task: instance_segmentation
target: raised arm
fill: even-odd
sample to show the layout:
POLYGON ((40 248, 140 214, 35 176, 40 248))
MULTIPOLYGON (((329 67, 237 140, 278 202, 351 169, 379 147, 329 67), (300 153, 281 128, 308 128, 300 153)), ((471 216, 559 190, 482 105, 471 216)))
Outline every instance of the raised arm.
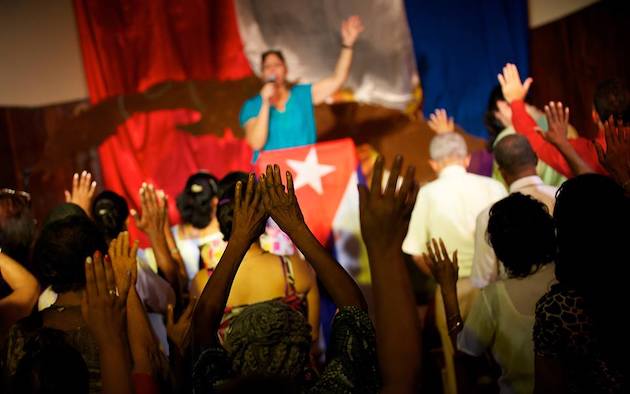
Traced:
POLYGON ((624 188, 625 194, 630 197, 630 126, 624 126, 620 124, 616 125, 612 117, 604 123, 604 132, 606 144, 605 148, 600 144, 596 142, 595 144, 597 151, 598 159, 601 164, 615 181, 624 188))
POLYGON ((265 208, 273 219, 292 240, 314 269, 319 279, 339 309, 345 306, 356 306, 367 310, 365 300, 358 286, 338 262, 334 260, 318 241, 305 223, 294 191, 292 175, 288 171, 286 175, 287 187, 286 193, 282 183, 279 165, 272 167, 267 165, 266 174, 261 177, 260 184, 265 183, 263 200, 265 208))
POLYGON ((14 323, 30 314, 39 296, 39 286, 37 280, 23 266, 6 255, 0 252, 0 274, 12 291, 10 294, 0 300, 0 340, 7 333, 9 329, 14 323))
POLYGON ((414 167, 409 167, 399 191, 395 192, 402 165, 402 157, 396 156, 384 193, 381 189, 384 163, 382 156, 377 159, 370 191, 363 185, 359 185, 361 226, 362 235, 367 247, 374 294, 377 349, 384 393, 416 392, 420 372, 421 350, 420 327, 408 272, 403 259, 402 244, 407 232, 412 211, 416 201, 418 188, 414 180, 415 171, 414 167))
POLYGON ((233 281, 244 256, 254 240, 262 233, 267 218, 267 214, 261 204, 261 184, 258 185, 258 190, 253 190, 256 188, 254 175, 250 174, 244 196, 242 192, 243 186, 241 182, 237 182, 234 200, 234 216, 231 235, 225 251, 203 290, 198 301, 192 316, 192 326, 194 353, 198 354, 201 349, 214 345, 218 342, 217 333, 224 311, 233 281))
POLYGON ((453 347, 457 349, 457 334, 463 329, 463 321, 461 317, 457 295, 458 264, 457 251, 454 252, 452 258, 448 255, 446 247, 440 238, 439 245, 437 239, 432 239, 432 241, 427 243, 428 253, 424 254, 425 261, 427 261, 433 275, 440 287, 444 302, 448 331, 453 347))
POLYGON ((573 175, 578 175, 595 172, 582 158, 577 152, 568 140, 567 136, 569 120, 569 108, 564 106, 561 102, 556 103, 550 102, 545 108, 545 113, 547 117, 549 128, 548 132, 543 132, 539 129, 536 129, 542 134, 543 138, 557 148, 568 164, 572 171, 573 175))
POLYGON ((110 262, 104 261, 102 255, 97 250, 93 257, 87 257, 85 266, 86 286, 82 306, 83 317, 98 347, 103 388, 103 394, 129 394, 133 393, 131 377, 131 363, 126 328, 126 305, 131 273, 127 273, 123 282, 117 282, 110 262))
MULTIPOLYGON (((533 81, 531 77, 522 82, 517 67, 513 64, 507 64, 498 78, 504 96, 510 105, 512 112, 512 122, 516 131, 528 139, 538 158, 566 177, 571 177, 573 173, 569 163, 558 149, 537 132, 537 125, 535 121, 527 112, 524 100, 533 81)), ((597 161, 597 155, 593 143, 585 138, 579 137, 568 141, 586 164, 598 172, 603 173, 603 169, 597 161)))
POLYGON ((171 254, 166 239, 163 229, 166 218, 166 204, 164 199, 159 197, 157 192, 151 184, 143 184, 140 190, 142 216, 139 215, 137 211, 131 209, 131 213, 134 218, 137 227, 149 237, 155 256, 156 262, 165 279, 170 283, 178 298, 178 302, 182 300, 185 284, 187 279, 183 277, 176 261, 171 254))
POLYGON ((130 243, 129 233, 125 231, 120 233, 118 237, 111 242, 108 252, 117 282, 121 282, 129 272, 130 288, 127 299, 127 328, 130 347, 133 363, 133 373, 153 375, 159 370, 158 359, 160 352, 157 340, 154 334, 142 303, 135 289, 137 277, 137 258, 138 242, 130 243))
POLYGON ((314 105, 320 104, 328 97, 340 89, 347 80, 352 62, 353 46, 356 40, 364 28, 361 19, 357 16, 352 16, 342 22, 341 28, 342 42, 342 48, 333 74, 312 85, 312 100, 314 105))

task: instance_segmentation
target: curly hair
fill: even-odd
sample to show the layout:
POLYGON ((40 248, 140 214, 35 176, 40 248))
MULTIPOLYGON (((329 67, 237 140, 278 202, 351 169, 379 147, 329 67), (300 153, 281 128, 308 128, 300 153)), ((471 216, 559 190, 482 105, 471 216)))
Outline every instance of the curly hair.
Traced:
POLYGON ((218 192, 217 178, 210 174, 205 172, 198 172, 189 177, 183 190, 177 197, 176 204, 182 220, 184 224, 191 224, 194 228, 202 229, 208 226, 212 219, 213 213, 212 200, 217 196, 218 192))
POLYGON ((117 237, 119 233, 125 229, 126 221, 129 215, 129 208, 126 200, 115 192, 106 190, 96 196, 92 205, 92 217, 107 239, 109 241, 117 237))
POLYGON ((52 222, 44 227, 35 244, 33 252, 33 267, 41 283, 45 286, 51 285, 53 290, 58 293, 83 289, 85 285, 85 273, 84 266, 86 257, 91 255, 97 250, 105 254, 108 249, 103 235, 95 223, 85 216, 76 215, 52 222))
POLYGON ((544 204, 534 198, 518 193, 514 193, 492 205, 490 212, 487 232, 488 240, 494 250, 497 257, 503 264, 509 277, 526 277, 545 265, 553 261, 555 257, 556 247, 555 231, 553 220, 544 204))

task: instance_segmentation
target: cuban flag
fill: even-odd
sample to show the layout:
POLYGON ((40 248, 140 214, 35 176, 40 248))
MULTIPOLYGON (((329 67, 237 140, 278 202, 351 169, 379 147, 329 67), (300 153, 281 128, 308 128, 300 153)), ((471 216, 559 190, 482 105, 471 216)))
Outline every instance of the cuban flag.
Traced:
POLYGON ((325 245, 330 239, 332 226, 342 202, 349 188, 356 187, 356 179, 357 162, 354 143, 351 138, 299 147, 261 152, 257 162, 257 170, 260 174, 265 171, 267 165, 279 164, 283 173, 289 170, 293 176, 295 191, 307 225, 319 241, 325 245))

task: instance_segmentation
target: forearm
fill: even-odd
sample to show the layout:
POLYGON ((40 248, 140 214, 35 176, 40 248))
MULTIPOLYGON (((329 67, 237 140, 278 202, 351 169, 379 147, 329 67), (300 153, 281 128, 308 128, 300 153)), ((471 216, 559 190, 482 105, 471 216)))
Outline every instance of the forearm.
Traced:
POLYGON ((269 102, 263 100, 260 110, 257 116, 250 127, 246 127, 246 140, 247 142, 253 150, 261 150, 266 144, 269 132, 269 124, 270 106, 269 102))
POLYGON ((594 169, 589 166, 577 152, 567 140, 565 143, 555 144, 555 145, 558 150, 562 155, 568 164, 574 176, 590 173, 595 173, 594 169))
POLYGON ((421 352, 420 326, 417 316, 416 307, 407 270, 404 264, 402 252, 393 250, 388 252, 368 250, 370 269, 373 278, 372 285, 374 293, 377 348, 382 377, 384 386, 388 386, 393 382, 404 383, 410 389, 414 389, 417 383, 420 368, 421 352))
POLYGON ((133 394, 133 389, 131 379, 131 365, 129 357, 127 338, 122 334, 110 339, 107 343, 99 344, 99 357, 100 361, 102 386, 104 394, 133 394))
POLYGON ((0 325, 0 333, 5 332, 14 323, 24 317, 29 315, 39 296, 39 286, 37 280, 23 267, 19 263, 2 253, 0 253, 0 273, 7 284, 13 291, 10 295, 0 300, 0 315, 2 322, 0 325))
POLYGON ((177 266, 179 273, 180 278, 187 278, 187 274, 184 262, 180 254, 173 234, 170 229, 170 226, 166 226, 164 230, 164 235, 166 240, 169 253, 171 257, 175 262, 177 266))
POLYGON ((447 327, 453 348, 457 350, 457 335, 463 327, 463 322, 457 326, 457 322, 462 321, 461 317, 457 295, 457 289, 455 285, 450 286, 441 286, 441 292, 443 300, 447 327))
POLYGON ((127 303, 127 326, 131 351, 133 362, 133 369, 134 373, 142 373, 153 374, 155 369, 151 359, 151 352, 159 351, 156 339, 141 301, 134 287, 132 287, 129 293, 127 303))
POLYGON ((203 290, 198 301, 194 311, 192 320, 193 328, 193 342, 195 346, 200 347, 206 346, 217 342, 217 333, 224 311, 234 278, 243 259, 251 243, 232 237, 228 243, 225 251, 203 290))
POLYGON ((536 130, 537 125, 534 119, 528 114, 523 100, 514 100, 510 105, 512 112, 512 122, 515 130, 527 138, 534 151, 540 160, 544 162, 558 172, 567 177, 571 177, 571 169, 562 155, 555 146, 545 140, 536 130))
POLYGON ((333 259, 330 255, 322 246, 305 224, 288 233, 292 240, 314 269, 318 277, 334 301, 338 308, 346 306, 357 306, 363 309, 368 309, 365 300, 359 288, 355 282, 347 273, 340 264, 333 259))
POLYGON ((353 52, 352 48, 342 47, 339 57, 337 61, 334 73, 334 78, 337 83, 337 89, 341 87, 346 81, 349 75, 350 70, 352 62, 353 52))
POLYGON ((166 280, 173 288, 178 298, 179 303, 184 290, 183 287, 187 278, 183 277, 179 271, 176 262, 171 255, 166 239, 163 233, 158 232, 148 234, 150 239, 151 245, 153 249, 157 265, 166 280))

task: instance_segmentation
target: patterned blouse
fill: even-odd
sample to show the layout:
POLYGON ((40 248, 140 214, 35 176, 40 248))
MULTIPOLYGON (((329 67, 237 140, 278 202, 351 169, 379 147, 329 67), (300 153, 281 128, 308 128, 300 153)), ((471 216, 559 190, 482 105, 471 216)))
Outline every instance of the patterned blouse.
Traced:
POLYGON ((536 356, 544 358, 557 359, 561 361, 568 371, 569 393, 615 393, 622 392, 624 385, 622 372, 614 368, 604 355, 600 343, 595 335, 592 319, 585 310, 585 300, 575 291, 557 284, 552 287, 538 302, 536 308, 536 319, 534 327, 534 348, 536 356))

